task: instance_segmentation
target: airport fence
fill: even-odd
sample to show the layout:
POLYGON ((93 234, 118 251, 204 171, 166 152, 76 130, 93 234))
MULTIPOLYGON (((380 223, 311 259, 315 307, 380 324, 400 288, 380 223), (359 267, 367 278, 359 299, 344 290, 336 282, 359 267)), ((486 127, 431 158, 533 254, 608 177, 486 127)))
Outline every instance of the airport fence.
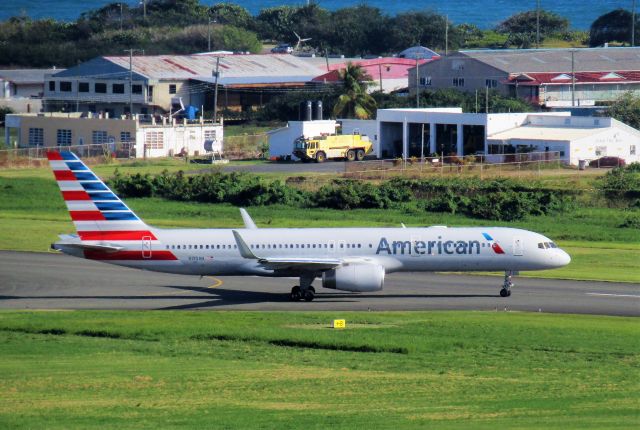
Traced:
POLYGON ((86 162, 93 165, 107 163, 115 159, 124 159, 135 158, 135 148, 130 144, 118 142, 116 143, 95 144, 87 145, 62 146, 50 147, 38 146, 23 148, 0 150, 0 168, 40 167, 48 165, 46 152, 53 149, 58 150, 74 152, 86 162))
POLYGON ((385 179, 396 176, 412 177, 416 178, 435 175, 442 176, 447 175, 491 177, 500 176, 523 176, 540 175, 545 171, 552 169, 560 169, 564 164, 559 152, 551 151, 547 152, 539 152, 512 154, 481 155, 434 157, 426 157, 422 158, 412 157, 406 159, 366 160, 354 163, 345 163, 345 169, 344 173, 346 177, 358 179, 385 179))

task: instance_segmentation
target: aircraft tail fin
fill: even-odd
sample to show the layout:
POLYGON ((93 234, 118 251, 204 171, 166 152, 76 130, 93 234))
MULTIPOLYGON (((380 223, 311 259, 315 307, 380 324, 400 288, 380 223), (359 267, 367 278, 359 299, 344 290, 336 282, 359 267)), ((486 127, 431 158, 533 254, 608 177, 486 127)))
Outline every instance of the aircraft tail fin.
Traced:
POLYGON ((72 152, 68 151, 48 151, 47 156, 72 220, 81 241, 110 241, 156 239, 149 228, 130 208, 72 152))

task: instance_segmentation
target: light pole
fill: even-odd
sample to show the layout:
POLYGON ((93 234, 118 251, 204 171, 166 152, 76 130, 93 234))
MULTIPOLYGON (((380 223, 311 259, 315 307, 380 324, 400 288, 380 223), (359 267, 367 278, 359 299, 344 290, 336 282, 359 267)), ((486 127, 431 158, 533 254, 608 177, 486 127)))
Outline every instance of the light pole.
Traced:
POLYGON ((214 108, 213 121, 215 125, 217 122, 217 108, 218 88, 219 74, 220 56, 216 56, 216 69, 214 73, 215 79, 214 101, 214 108))
POLYGON ((211 52, 211 24, 214 23, 214 24, 217 23, 216 19, 209 19, 207 27, 208 33, 208 52, 211 52))

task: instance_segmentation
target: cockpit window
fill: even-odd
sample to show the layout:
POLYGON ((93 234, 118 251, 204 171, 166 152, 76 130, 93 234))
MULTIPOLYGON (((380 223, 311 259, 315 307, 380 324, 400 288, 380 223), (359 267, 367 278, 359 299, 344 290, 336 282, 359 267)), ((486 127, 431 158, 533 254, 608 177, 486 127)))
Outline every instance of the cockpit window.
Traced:
POLYGON ((543 249, 544 249, 544 247, 543 243, 538 243, 538 248, 543 249))
POLYGON ((558 247, 554 242, 550 242, 550 247, 553 248, 558 248, 558 247))

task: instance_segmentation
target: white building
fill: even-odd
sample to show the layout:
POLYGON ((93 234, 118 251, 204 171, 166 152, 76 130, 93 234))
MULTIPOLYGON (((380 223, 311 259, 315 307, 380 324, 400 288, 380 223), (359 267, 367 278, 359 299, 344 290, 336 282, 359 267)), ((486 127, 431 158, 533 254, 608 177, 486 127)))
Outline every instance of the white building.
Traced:
POLYGON ((44 91, 44 87, 45 75, 52 73, 62 71, 59 69, 12 69, 8 70, 0 70, 0 106, 6 106, 17 112, 39 112, 42 107, 42 99, 44 91))
MULTIPOLYGON (((574 117, 568 112, 530 113, 508 113, 486 114, 462 113, 461 108, 427 108, 423 109, 382 109, 377 112, 374 152, 378 158, 419 157, 434 154, 449 156, 454 155, 458 156, 484 154, 491 160, 498 161, 509 153, 540 151, 558 151, 563 161, 577 165, 579 160, 592 160, 606 155, 623 157, 627 162, 639 161, 637 150, 640 146, 640 132, 614 119, 593 117, 574 117)), ((370 121, 348 120, 348 129, 372 129, 370 121)), ((343 132, 349 131, 343 127, 343 132)))
POLYGON ((212 151, 222 153, 223 141, 223 125, 202 118, 192 121, 163 118, 158 121, 152 117, 142 117, 135 115, 133 119, 123 117, 111 118, 107 115, 83 117, 78 113, 42 113, 40 114, 11 114, 6 116, 5 140, 10 143, 12 131, 16 138, 15 146, 19 148, 62 147, 87 148, 91 145, 109 145, 115 152, 140 158, 147 157, 165 157, 179 154, 202 155, 206 153, 205 142, 210 141, 212 151))

